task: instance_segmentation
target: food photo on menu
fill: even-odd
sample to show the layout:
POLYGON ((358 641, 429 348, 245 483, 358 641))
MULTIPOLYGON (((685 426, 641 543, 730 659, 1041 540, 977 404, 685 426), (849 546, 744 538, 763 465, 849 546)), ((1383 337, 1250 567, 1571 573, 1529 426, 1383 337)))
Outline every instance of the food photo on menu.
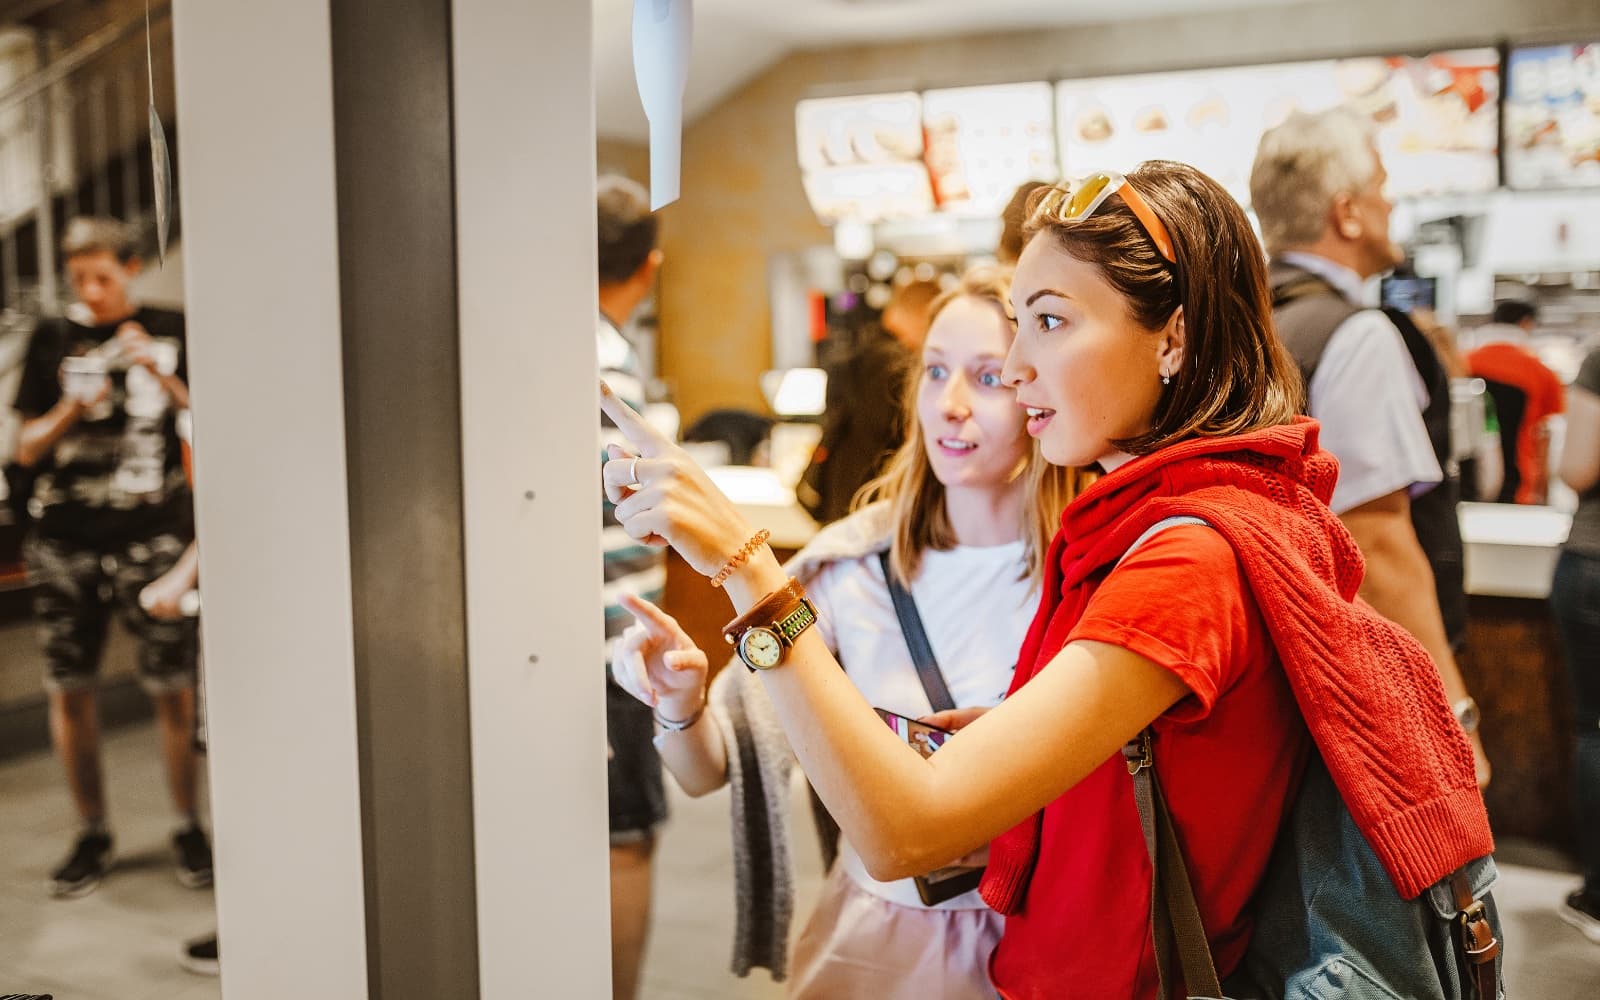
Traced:
POLYGON ((1551 189, 1600 187, 1600 42, 1593 43, 1515 48, 1508 56, 1506 102, 1506 180, 1510 187, 1524 189, 1551 189))
POLYGON ((936 202, 923 155, 922 98, 910 92, 802 100, 796 107, 796 136, 803 185, 812 208, 825 225, 847 218, 870 222, 890 218, 918 216, 933 211, 936 202))
POLYGON ((940 211, 988 219, 998 216, 1019 184, 1032 180, 1054 181, 1060 176, 1054 133, 1052 88, 1045 82, 928 91, 922 94, 927 165, 940 211))

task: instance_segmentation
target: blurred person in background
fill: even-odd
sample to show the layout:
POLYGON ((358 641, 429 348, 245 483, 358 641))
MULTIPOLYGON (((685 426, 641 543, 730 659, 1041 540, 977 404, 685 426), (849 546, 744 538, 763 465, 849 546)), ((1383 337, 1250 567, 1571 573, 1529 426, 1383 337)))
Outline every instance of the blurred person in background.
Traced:
MULTIPOLYGON (((668 818, 660 760, 652 741, 651 712, 610 681, 608 664, 606 684, 610 850, 611 933, 613 994, 619 1000, 632 1000, 637 994, 650 920, 656 829, 668 818)), ((638 355, 620 330, 651 291, 664 254, 658 247, 658 221, 650 211, 648 194, 642 186, 622 176, 606 175, 597 181, 598 283, 597 349, 602 378, 637 408, 645 403, 645 382, 638 355)), ((632 541, 616 523, 613 506, 602 496, 606 637, 608 645, 624 630, 629 617, 618 601, 621 594, 659 600, 665 577, 663 553, 632 541)), ((616 430, 607 419, 602 419, 602 440, 615 440, 616 430)))
MULTIPOLYGON (((1009 270, 978 268, 934 302, 920 365, 907 390, 909 437, 851 515, 825 529, 786 568, 804 582, 820 614, 820 630, 854 686, 874 705, 909 718, 927 717, 938 707, 922 683, 889 589, 890 576, 910 592, 955 711, 998 704, 1011 680, 1016 651, 1037 602, 1045 549, 1064 505, 1077 490, 1079 473, 1045 464, 1025 432, 1023 414, 999 374, 1015 330, 1009 315, 1009 270)), ((786 790, 797 761, 757 677, 733 661, 707 693, 708 658, 672 619, 650 604, 624 599, 639 621, 619 642, 613 664, 620 682, 663 720, 657 740, 668 768, 690 795, 702 796, 731 783, 739 893, 734 971, 742 976, 759 964, 785 979, 793 886, 786 790), (729 766, 750 746, 756 759, 729 766)), ((820 900, 800 935, 788 974, 790 997, 818 1000, 852 996, 915 999, 993 998, 985 964, 1000 935, 1001 921, 973 889, 929 907, 910 878, 885 883, 871 877, 853 847, 842 841, 820 900)), ((838 829, 823 830, 825 853, 832 853, 838 829)), ((948 728, 951 719, 941 712, 927 720, 948 728)))
POLYGON ((1503 479, 1496 501, 1539 505, 1547 501, 1550 480, 1551 446, 1550 418, 1565 411, 1565 390, 1559 378, 1544 365, 1529 347, 1530 337, 1537 324, 1538 308, 1529 302, 1510 300, 1497 303, 1492 314, 1492 322, 1474 331, 1474 348, 1465 357, 1470 375, 1484 380, 1495 407, 1501 435, 1503 479))
POLYGON ((1432 309, 1420 307, 1413 309, 1407 314, 1419 330, 1424 334, 1434 350, 1447 375, 1452 379, 1469 377, 1466 361, 1455 329, 1443 323, 1432 309))
POLYGON ((130 282, 141 269, 132 233, 112 218, 77 218, 67 225, 61 247, 76 302, 65 318, 41 320, 30 342, 15 406, 23 420, 16 462, 33 473, 28 504, 34 527, 24 549, 44 651, 52 737, 83 826, 68 855, 50 874, 50 891, 61 898, 93 891, 113 863, 113 844, 103 791, 96 681, 111 615, 118 612, 138 642, 138 676, 154 702, 176 823, 172 840, 179 880, 192 888, 212 881, 212 853, 196 812, 197 767, 192 743, 197 636, 194 619, 164 620, 141 607, 140 594, 175 567, 194 537, 191 493, 185 477, 174 416, 187 405, 185 323, 181 313, 141 306, 130 297, 130 282))
POLYGON ((1414 635, 1432 655, 1458 719, 1471 737, 1481 786, 1491 774, 1478 734, 1478 710, 1462 678, 1454 655, 1466 638, 1464 558, 1457 513, 1459 486, 1444 470, 1451 456, 1449 378, 1425 335, 1403 313, 1362 307, 1362 283, 1399 265, 1404 254, 1388 235, 1392 204, 1384 192, 1387 176, 1366 121, 1346 109, 1314 114, 1297 112, 1263 136, 1252 170, 1250 193, 1271 261, 1269 272, 1277 331, 1298 364, 1307 388, 1307 412, 1321 423, 1321 444, 1339 460, 1339 476, 1330 502, 1367 560, 1361 595, 1381 613, 1414 635))
POLYGON ((1583 885, 1566 899, 1559 915, 1600 945, 1600 353, 1599 349, 1586 357, 1572 386, 1565 439, 1559 469, 1560 477, 1580 497, 1570 532, 1557 563, 1551 590, 1551 605, 1575 698, 1576 718, 1575 818, 1583 885))
POLYGON ((1025 225, 1028 219, 1028 203, 1035 191, 1051 186, 1045 182, 1030 180, 1018 186, 1002 212, 1002 230, 996 250, 996 258, 1002 265, 1014 266, 1020 256, 1026 242, 1025 225))
POLYGON ((935 281, 913 280, 895 286, 878 322, 862 331, 852 351, 840 362, 829 365, 822 435, 803 478, 801 495, 812 515, 824 525, 846 516, 859 489, 879 474, 887 457, 900 447, 906 435, 901 392, 908 372, 915 366, 929 327, 928 309, 942 290, 935 281))

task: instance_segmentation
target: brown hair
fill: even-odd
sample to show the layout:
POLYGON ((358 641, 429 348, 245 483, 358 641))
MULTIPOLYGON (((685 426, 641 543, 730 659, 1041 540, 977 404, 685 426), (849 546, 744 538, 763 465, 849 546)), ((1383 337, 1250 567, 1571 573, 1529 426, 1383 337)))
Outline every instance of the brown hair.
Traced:
POLYGON ((638 272, 658 244, 658 220, 651 211, 648 192, 638 183, 619 175, 603 175, 597 181, 597 258, 599 283, 603 285, 626 282, 638 272))
POLYGON ((1071 257, 1093 264, 1126 301, 1131 317, 1145 329, 1160 330, 1182 306, 1186 336, 1182 365, 1160 397, 1149 432, 1111 444, 1131 454, 1145 454, 1189 438, 1227 436, 1287 423, 1299 412, 1303 391, 1299 370, 1275 333, 1264 253, 1241 208, 1218 183, 1191 166, 1168 161, 1148 161, 1127 176, 1170 233, 1178 263, 1169 264, 1121 197, 1111 197, 1087 219, 1069 220, 1058 213, 1065 200, 1033 195, 1028 234, 1047 233, 1071 257))
POLYGON ((102 252, 108 252, 114 255, 120 263, 126 265, 138 256, 137 238, 132 228, 116 219, 108 217, 80 216, 70 219, 60 243, 60 250, 64 259, 69 260, 80 255, 102 252))
POLYGON ((1047 182, 1030 180, 1017 187, 1002 213, 1002 230, 998 242, 996 253, 998 260, 1005 265, 1015 265, 1031 233, 1026 231, 1026 225, 1029 219, 1031 198, 1038 190, 1050 187, 1047 182))
MULTIPOLYGON (((907 587, 918 572, 924 550, 947 551, 958 543, 946 511, 944 486, 933 473, 916 408, 922 368, 913 365, 905 393, 907 438, 888 461, 882 473, 862 487, 851 502, 854 510, 876 501, 887 501, 895 527, 891 548, 891 569, 907 587)), ((1036 582, 1042 578, 1044 555, 1060 521, 1061 511, 1093 478, 1082 470, 1051 465, 1042 458, 1036 442, 1030 442, 1028 456, 1016 474, 1024 478, 1024 574, 1036 582)), ((956 285, 942 293, 929 307, 929 324, 957 298, 969 297, 992 304, 1009 321, 1010 268, 978 267, 969 270, 956 285)))

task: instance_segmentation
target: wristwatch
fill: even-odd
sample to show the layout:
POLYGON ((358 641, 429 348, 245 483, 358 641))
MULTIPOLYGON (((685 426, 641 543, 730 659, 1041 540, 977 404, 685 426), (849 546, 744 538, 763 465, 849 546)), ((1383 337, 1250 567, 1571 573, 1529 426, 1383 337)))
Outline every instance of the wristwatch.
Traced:
POLYGON ((791 577, 785 587, 764 598, 748 611, 728 624, 723 631, 726 641, 734 646, 739 659, 752 671, 773 669, 783 662, 796 639, 817 621, 817 612, 798 580, 791 577))
POLYGON ((1479 708, 1474 699, 1469 696, 1462 699, 1452 706, 1454 714, 1465 733, 1470 736, 1476 733, 1479 728, 1481 719, 1479 708))

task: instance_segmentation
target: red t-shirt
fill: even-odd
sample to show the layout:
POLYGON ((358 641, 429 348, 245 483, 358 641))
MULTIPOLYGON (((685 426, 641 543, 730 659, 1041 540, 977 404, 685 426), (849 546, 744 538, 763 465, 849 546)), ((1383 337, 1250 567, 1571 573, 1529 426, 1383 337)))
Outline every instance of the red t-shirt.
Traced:
MULTIPOLYGON (((1096 640, 1133 651, 1176 673, 1193 692, 1154 723, 1156 767, 1179 837, 1220 976, 1229 975, 1241 960, 1252 928, 1246 907, 1261 878, 1307 755, 1310 739, 1241 567, 1229 544, 1209 527, 1191 525, 1168 528, 1145 542, 1100 584, 1065 641, 1096 640)), ((1120 752, 1044 809, 1037 865, 1020 913, 1010 917, 990 964, 992 980, 1006 1000, 1153 999, 1157 986, 1149 923, 1151 871, 1129 776, 1120 752)))
POLYGON ((1563 384, 1530 350, 1515 344, 1495 341, 1471 352, 1465 357, 1471 375, 1511 386, 1525 393, 1525 406, 1517 432, 1516 451, 1518 470, 1522 478, 1514 501, 1522 505, 1542 502, 1538 481, 1547 464, 1539 453, 1541 446, 1539 426, 1551 416, 1565 411, 1565 392, 1563 384))

